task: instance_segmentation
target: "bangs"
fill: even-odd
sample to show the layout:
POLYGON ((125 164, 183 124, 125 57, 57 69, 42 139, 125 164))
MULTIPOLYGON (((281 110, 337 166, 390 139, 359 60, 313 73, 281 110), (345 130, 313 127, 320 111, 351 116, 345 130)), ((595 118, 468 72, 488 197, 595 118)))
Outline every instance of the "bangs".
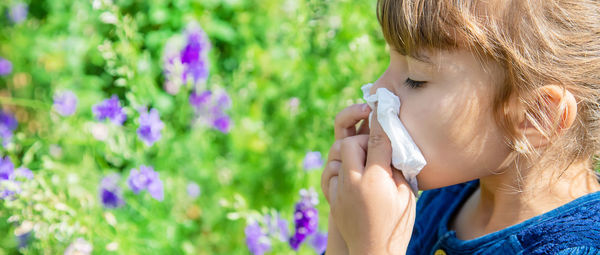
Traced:
POLYGON ((448 50, 460 48, 464 48, 479 52, 483 51, 489 53, 488 43, 483 32, 478 29, 475 6, 469 1, 418 0, 377 0, 377 17, 382 29, 384 37, 389 46, 402 54, 418 58, 420 49, 444 49, 448 50))

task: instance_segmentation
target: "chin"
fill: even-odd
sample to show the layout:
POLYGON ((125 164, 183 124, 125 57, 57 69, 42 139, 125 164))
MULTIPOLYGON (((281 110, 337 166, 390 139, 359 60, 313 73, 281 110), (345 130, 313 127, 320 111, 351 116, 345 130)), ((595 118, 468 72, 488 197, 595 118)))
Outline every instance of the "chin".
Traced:
POLYGON ((458 184, 473 180, 478 178, 475 176, 462 176, 454 174, 448 172, 442 173, 435 173, 431 171, 427 171, 427 169, 423 169, 419 175, 417 175, 417 179, 418 185, 419 190, 429 190, 434 189, 441 188, 458 184))

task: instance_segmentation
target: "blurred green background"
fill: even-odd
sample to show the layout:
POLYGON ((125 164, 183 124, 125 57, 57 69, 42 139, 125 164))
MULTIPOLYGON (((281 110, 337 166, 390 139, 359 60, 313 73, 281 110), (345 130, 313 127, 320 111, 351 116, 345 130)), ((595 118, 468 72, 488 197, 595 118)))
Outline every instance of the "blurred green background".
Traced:
MULTIPOLYGON (((244 229, 249 223, 275 212, 288 222, 291 236, 294 231, 294 211, 301 189, 314 188, 319 195, 319 231, 326 232, 328 208, 320 189, 321 168, 306 170, 302 163, 309 151, 320 151, 324 161, 333 139, 333 121, 337 112, 360 99, 360 86, 377 78, 388 64, 388 58, 375 13, 375 1, 343 0, 202 0, 148 1, 134 0, 96 1, 44 0, 18 1, 7 0, 0 2, 0 57, 11 64, 11 71, 0 76, 0 105, 3 112, 16 118, 18 125, 0 151, 14 166, 30 168, 35 178, 21 182, 16 196, 0 200, 0 254, 62 254, 79 239, 95 254, 250 254, 244 229), (211 47, 206 52, 209 74, 203 82, 184 85, 175 93, 166 91, 165 55, 168 40, 182 37, 192 23, 203 29, 211 47), (193 89, 227 91, 232 105, 225 110, 231 121, 230 130, 223 132, 201 123, 203 118, 188 101, 193 89), (131 170, 142 165, 152 166, 164 184, 164 201, 155 200, 146 192, 135 194, 126 183, 131 170), (160 139, 148 147, 136 134, 140 105, 157 109, 164 124, 160 139), (91 107, 115 94, 129 117, 122 126, 95 119, 91 107), (101 179, 112 173, 119 174, 124 205, 113 209, 102 205, 99 193, 101 179), (60 91, 72 91, 78 98, 75 114, 68 116, 59 115, 52 102, 60 91), (190 183, 198 184, 200 196, 190 195, 186 189, 190 183), (105 139, 98 139, 93 132, 100 127, 107 129, 105 139)), ((301 245, 298 253, 292 250, 286 240, 272 240, 268 254, 316 254, 309 244, 301 245)))

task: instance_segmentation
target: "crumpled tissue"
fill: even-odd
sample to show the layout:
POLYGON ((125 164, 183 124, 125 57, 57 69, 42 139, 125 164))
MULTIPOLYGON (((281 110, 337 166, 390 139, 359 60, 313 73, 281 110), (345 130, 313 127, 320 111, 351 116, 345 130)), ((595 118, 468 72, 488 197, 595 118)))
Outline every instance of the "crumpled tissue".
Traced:
MULTIPOLYGON (((385 88, 378 88, 375 94, 370 95, 370 90, 373 85, 371 82, 362 86, 363 98, 372 109, 375 109, 375 103, 378 102, 377 107, 377 120, 388 137, 391 143, 392 151, 392 164, 395 168, 400 170, 416 195, 418 194, 418 185, 416 177, 422 169, 427 163, 424 157, 419 149, 402 123, 398 116, 401 103, 398 97, 385 88)), ((369 126, 371 125, 373 112, 369 114, 369 126)))

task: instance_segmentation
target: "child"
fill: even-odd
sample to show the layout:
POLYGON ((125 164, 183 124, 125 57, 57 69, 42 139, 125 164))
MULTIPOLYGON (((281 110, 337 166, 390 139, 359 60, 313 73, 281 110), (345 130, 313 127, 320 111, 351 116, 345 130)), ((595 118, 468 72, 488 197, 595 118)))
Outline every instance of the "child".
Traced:
POLYGON ((364 105, 353 105, 341 111, 335 121, 335 142, 331 148, 322 178, 322 189, 330 205, 328 254, 600 254, 600 184, 594 170, 595 158, 600 148, 600 2, 595 0, 522 0, 474 1, 430 0, 377 0, 377 15, 390 50, 390 65, 371 89, 387 88, 401 100, 399 117, 428 162, 417 177, 419 189, 424 190, 418 202, 399 171, 390 166, 391 149, 389 139, 373 117, 370 130, 364 124, 356 131, 356 125, 373 110, 364 105))

